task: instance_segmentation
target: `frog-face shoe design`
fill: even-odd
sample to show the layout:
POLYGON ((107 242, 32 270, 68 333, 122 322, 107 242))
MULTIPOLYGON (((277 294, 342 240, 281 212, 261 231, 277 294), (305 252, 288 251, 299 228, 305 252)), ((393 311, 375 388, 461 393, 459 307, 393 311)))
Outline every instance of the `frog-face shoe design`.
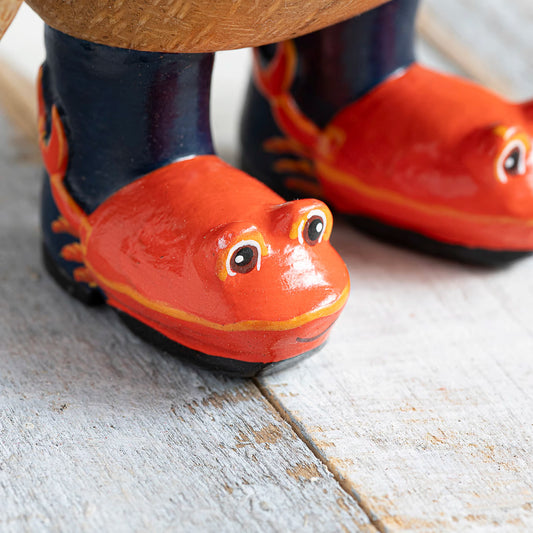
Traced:
MULTIPOLYGON (((43 243, 46 266, 62 286, 87 303, 105 302, 119 313, 128 326, 146 340, 171 352, 189 357, 199 364, 240 376, 254 375, 266 368, 280 367, 316 350, 324 343, 347 298, 350 284, 345 266, 329 242, 332 226, 331 213, 321 201, 307 200, 285 203, 281 197, 248 175, 225 164, 211 152, 209 132, 197 131, 197 113, 190 125, 183 117, 196 107, 193 99, 178 105, 187 79, 175 87, 182 55, 160 57, 90 44, 47 30, 48 59, 40 81, 40 140, 47 174, 43 195, 43 243), (92 127, 101 128, 95 135, 88 135, 91 152, 76 125, 88 108, 107 106, 92 99, 103 73, 91 80, 91 72, 108 70, 111 56, 114 66, 103 88, 113 94, 113 80, 119 80, 119 88, 128 85, 130 68, 140 56, 141 60, 132 76, 146 75, 155 101, 148 99, 159 115, 157 124, 134 112, 141 110, 131 94, 127 97, 135 121, 148 120, 153 135, 147 161, 157 152, 174 151, 175 157, 152 163, 155 168, 137 172, 127 163, 133 159, 138 167, 143 154, 132 150, 137 136, 114 119, 122 113, 120 98, 110 107, 106 125, 93 122, 92 127), (62 70, 49 53, 63 47, 61 65, 74 61, 79 66, 80 55, 86 52, 92 65, 81 91, 88 97, 83 110, 77 107, 81 95, 64 94, 56 82, 62 70), (130 149, 132 156, 110 160, 111 174, 97 152, 103 136, 110 144, 118 134, 123 136, 116 149, 130 149), (155 127, 167 127, 176 120, 182 120, 181 139, 167 141, 155 127), (186 142, 193 144, 193 155, 178 151, 186 142), (156 108, 164 100, 166 115, 156 108), (115 173, 119 164, 123 167, 118 179, 115 173), (84 174, 89 165, 94 173, 84 174)), ((198 79, 206 60, 198 55, 183 65, 189 80, 198 79)), ((105 142, 101 148, 108 158, 112 152, 105 142)), ((191 83, 195 95, 208 96, 191 83)))
POLYGON ((310 194, 322 197, 338 212, 348 214, 357 226, 381 238, 457 260, 487 264, 503 264, 533 251, 533 103, 513 104, 471 82, 433 72, 413 63, 413 26, 417 2, 412 0, 395 0, 352 20, 305 37, 256 50, 254 81, 249 93, 242 129, 244 168, 287 197, 310 194))

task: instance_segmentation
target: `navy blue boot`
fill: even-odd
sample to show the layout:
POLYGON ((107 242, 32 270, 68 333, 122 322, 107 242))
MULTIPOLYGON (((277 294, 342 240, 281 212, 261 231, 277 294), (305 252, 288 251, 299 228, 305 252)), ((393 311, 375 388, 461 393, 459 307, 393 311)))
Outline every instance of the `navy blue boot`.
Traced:
MULTIPOLYGON (((338 112, 367 93, 394 73, 414 63, 414 23, 419 0, 394 0, 384 5, 341 23, 293 40, 297 55, 297 66, 290 92, 302 113, 320 128, 324 128, 338 112)), ((267 139, 284 136, 272 115, 270 105, 252 80, 249 86, 241 124, 241 168, 263 181, 286 198, 321 195, 317 180, 306 172, 301 174, 293 169, 275 171, 279 154, 266 151, 263 146, 267 139)), ((274 56, 278 45, 269 45, 258 48, 256 60, 267 65, 274 56)), ((291 159, 291 154, 282 154, 291 159)))
POLYGON ((533 248, 533 233, 529 230, 533 212, 533 166, 530 157, 533 133, 530 103, 516 105, 470 82, 428 70, 414 62, 414 21, 419 0, 393 0, 362 15, 304 37, 255 50, 254 73, 242 120, 242 167, 288 199, 305 196, 321 197, 339 213, 347 214, 356 227, 389 242, 469 263, 499 265, 527 255, 533 248))
POLYGON ((285 203, 282 198, 253 178, 221 161, 214 155, 209 126, 209 96, 213 54, 158 54, 113 48, 79 40, 48 28, 46 32, 47 58, 39 82, 40 144, 47 173, 42 194, 42 229, 45 266, 61 286, 87 304, 105 303, 117 311, 128 327, 150 343, 214 369, 239 376, 253 376, 267 368, 285 366, 317 350, 324 343, 349 294, 348 274, 342 261, 329 243, 333 219, 326 205, 315 200, 285 203))
MULTIPOLYGON (((210 83, 214 54, 177 54, 145 52, 110 47, 76 39, 47 26, 45 33, 47 58, 42 68, 42 90, 48 118, 53 105, 57 107, 67 134, 69 146, 69 164, 64 183, 72 198, 88 215, 114 193, 141 176, 177 160, 197 155, 214 154, 209 125, 210 83)), ((41 222, 44 260, 47 268, 59 284, 86 304, 103 304, 104 298, 101 290, 73 279, 73 272, 79 265, 62 257, 61 250, 76 239, 66 233, 52 231, 52 225, 60 215, 51 194, 49 177, 45 174, 42 192, 41 222)))

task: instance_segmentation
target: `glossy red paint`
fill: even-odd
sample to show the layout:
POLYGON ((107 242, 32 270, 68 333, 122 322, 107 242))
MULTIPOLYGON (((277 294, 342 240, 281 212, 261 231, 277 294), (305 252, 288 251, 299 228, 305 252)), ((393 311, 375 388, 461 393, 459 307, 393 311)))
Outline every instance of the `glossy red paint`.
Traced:
POLYGON ((68 163, 68 149, 65 133, 57 110, 53 107, 51 135, 46 140, 44 106, 40 97, 41 149, 50 178, 53 197, 62 217, 55 222, 54 231, 72 233, 79 238, 79 243, 65 247, 62 254, 65 259, 80 262, 80 268, 75 271, 76 280, 101 287, 108 304, 126 313, 178 343, 203 353, 242 361, 268 363, 284 360, 314 349, 323 343, 346 301, 350 289, 346 267, 329 242, 332 224, 331 212, 318 200, 303 200, 288 203, 262 184, 211 155, 178 161, 139 178, 114 194, 89 215, 85 214, 72 198, 63 183, 68 163))
POLYGON ((323 197, 339 212, 372 217, 394 226, 405 228, 446 243, 490 250, 533 250, 533 103, 514 104, 468 81, 430 71, 416 64, 396 74, 338 113, 322 131, 303 115, 289 92, 297 61, 296 52, 292 41, 279 44, 275 57, 268 66, 262 68, 258 57, 255 63, 255 78, 257 86, 270 103, 274 118, 288 139, 267 141, 264 149, 297 154, 312 162, 312 172, 319 182, 323 197))

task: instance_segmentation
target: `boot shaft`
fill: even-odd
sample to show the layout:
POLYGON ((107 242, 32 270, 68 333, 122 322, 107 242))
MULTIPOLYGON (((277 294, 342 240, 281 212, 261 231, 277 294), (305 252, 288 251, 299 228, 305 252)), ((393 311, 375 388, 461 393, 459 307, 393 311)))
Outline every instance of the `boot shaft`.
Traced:
POLYGON ((169 163, 185 157, 214 153, 209 124, 209 101, 213 54, 177 54, 145 52, 103 46, 74 38, 47 27, 45 37, 47 58, 43 68, 42 80, 45 100, 49 111, 52 105, 57 106, 66 129, 70 152, 68 173, 66 183, 72 195, 88 214, 114 192, 138 177, 169 163))

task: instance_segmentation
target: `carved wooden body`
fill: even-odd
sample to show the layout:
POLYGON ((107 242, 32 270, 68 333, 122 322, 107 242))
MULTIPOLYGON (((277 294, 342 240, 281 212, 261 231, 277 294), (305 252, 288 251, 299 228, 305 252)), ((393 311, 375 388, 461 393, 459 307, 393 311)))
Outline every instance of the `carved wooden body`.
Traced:
POLYGON ((10 25, 22 2, 22 0, 0 0, 0 38, 2 37, 5 31, 10 25))
MULTIPOLYGON (((147 51, 176 52, 206 52, 260 45, 292 38, 330 25, 383 4, 387 0, 351 0, 347 1, 317 0, 155 0, 148 2, 144 0, 115 1, 107 0, 28 0, 28 4, 52 27, 75 37, 111 46, 147 51)), ((9 24, 22 0, 0 0, 0 36, 9 24)))

